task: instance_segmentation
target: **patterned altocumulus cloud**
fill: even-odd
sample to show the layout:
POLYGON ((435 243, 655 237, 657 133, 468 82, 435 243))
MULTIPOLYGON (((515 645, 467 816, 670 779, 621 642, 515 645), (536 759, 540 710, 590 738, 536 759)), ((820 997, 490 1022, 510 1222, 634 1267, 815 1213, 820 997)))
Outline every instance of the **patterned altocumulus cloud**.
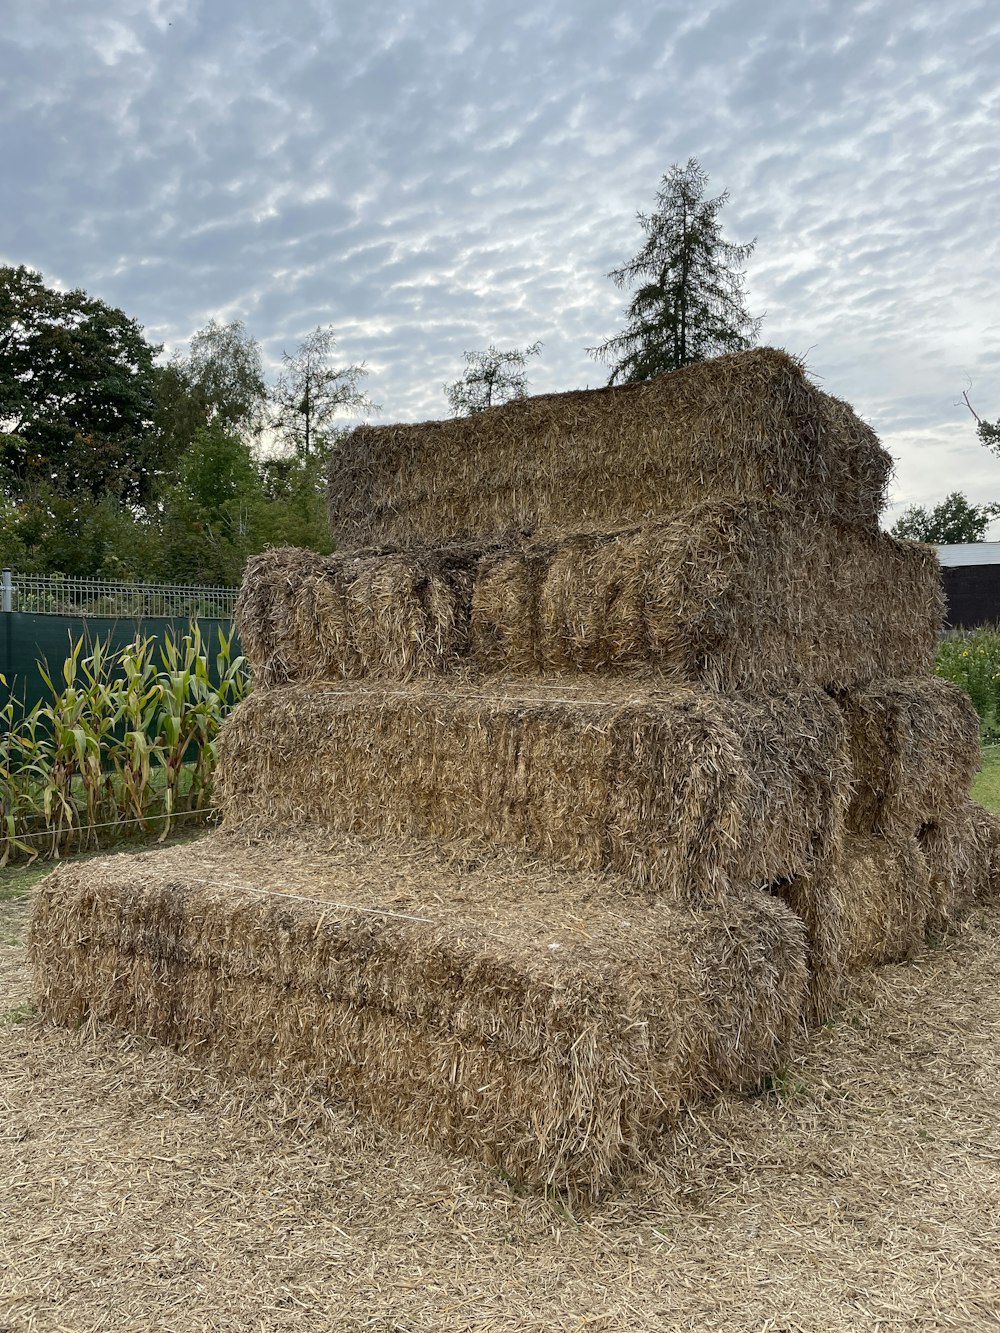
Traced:
POLYGON ((49 281, 82 287, 138 317, 152 337, 176 348, 211 318, 243 318, 274 362, 318 323, 333 323, 344 359, 367 362, 384 419, 443 415, 442 385, 459 374, 464 349, 544 342, 531 382, 538 391, 601 383, 605 374, 584 351, 618 329, 623 299, 603 275, 637 247, 636 210, 649 208, 661 174, 694 155, 731 199, 722 217, 732 240, 758 239, 747 277, 754 313, 766 312, 763 339, 805 356, 813 373, 870 419, 898 459, 896 502, 933 502, 958 486, 978 500, 1000 497, 1000 463, 979 446, 959 395, 969 382, 983 414, 1000 417, 1000 90, 1000 12, 993 0, 904 5, 883 0, 708 0, 701 4, 579 0, 371 0, 364 6, 326 0, 106 0, 98 7, 53 0, 11 0, 0 35, 0 261, 37 266, 49 281))

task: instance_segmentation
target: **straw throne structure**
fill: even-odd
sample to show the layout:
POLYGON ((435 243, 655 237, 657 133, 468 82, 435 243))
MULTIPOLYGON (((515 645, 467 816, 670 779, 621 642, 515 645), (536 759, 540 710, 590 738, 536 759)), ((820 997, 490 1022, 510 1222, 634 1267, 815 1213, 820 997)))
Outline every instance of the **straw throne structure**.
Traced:
POLYGON ((833 1014, 850 970, 906 957, 995 887, 996 825, 967 796, 978 759, 977 719, 963 693, 928 674, 943 607, 934 552, 878 531, 890 459, 849 406, 817 390, 788 355, 765 349, 711 361, 636 386, 524 399, 464 420, 359 429, 334 456, 330 480, 331 526, 344 549, 333 557, 274 550, 250 562, 237 614, 256 689, 227 723, 219 751, 224 831, 191 848, 60 870, 41 892, 32 936, 42 1006, 64 1022, 90 1011, 226 1064, 320 1087, 401 1130, 521 1177, 593 1194, 651 1150, 686 1101, 755 1084, 784 1060, 802 1027, 833 1014))

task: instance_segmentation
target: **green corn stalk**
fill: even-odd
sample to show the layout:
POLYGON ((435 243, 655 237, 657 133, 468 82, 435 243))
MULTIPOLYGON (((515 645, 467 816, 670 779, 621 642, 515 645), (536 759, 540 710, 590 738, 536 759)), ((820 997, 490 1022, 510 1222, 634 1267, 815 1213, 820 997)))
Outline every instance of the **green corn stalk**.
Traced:
MULTIPOLYGON (((21 853, 33 861, 39 852, 34 843, 18 836, 31 821, 35 809, 25 771, 25 759, 30 757, 30 732, 22 733, 22 727, 17 719, 14 701, 10 699, 0 712, 0 813, 0 866, 6 866, 13 854, 21 853)), ((7 686, 6 678, 0 673, 0 684, 7 686)))
POLYGON ((50 855, 58 859, 61 851, 68 851, 81 821, 79 803, 74 794, 74 781, 78 776, 80 762, 86 762, 88 751, 86 731, 80 724, 86 700, 76 684, 83 638, 71 643, 69 655, 62 664, 62 687, 57 686, 46 664, 40 666, 40 673, 52 696, 51 702, 41 704, 38 718, 51 730, 52 748, 47 771, 38 773, 42 780, 42 807, 46 828, 51 832, 50 855))
POLYGON ((116 775, 117 817, 122 820, 138 820, 143 830, 155 797, 152 784, 152 770, 157 751, 152 739, 151 731, 155 720, 159 690, 156 668, 151 659, 152 640, 139 638, 122 652, 111 688, 114 710, 112 734, 121 736, 110 748, 110 760, 116 775))
POLYGON ((113 758, 117 745, 114 729, 115 715, 113 680, 118 658, 108 654, 103 644, 97 640, 90 655, 80 663, 83 704, 75 736, 78 767, 86 803, 87 826, 92 832, 95 844, 99 843, 99 827, 109 822, 116 815, 117 803, 113 773, 113 758))
POLYGON ((116 655, 99 642, 84 656, 82 639, 70 643, 68 656, 57 673, 40 668, 52 698, 19 715, 12 701, 0 713, 0 734, 6 739, 0 762, 0 864, 15 855, 33 857, 47 849, 39 843, 39 834, 45 834, 48 855, 55 857, 102 837, 96 825, 141 821, 140 828, 162 819, 164 837, 178 814, 210 805, 218 732, 225 715, 250 689, 244 658, 231 655, 232 636, 220 633, 215 662, 215 684, 209 669, 209 653, 196 625, 180 639, 168 635, 156 660, 151 639, 140 639, 116 655))

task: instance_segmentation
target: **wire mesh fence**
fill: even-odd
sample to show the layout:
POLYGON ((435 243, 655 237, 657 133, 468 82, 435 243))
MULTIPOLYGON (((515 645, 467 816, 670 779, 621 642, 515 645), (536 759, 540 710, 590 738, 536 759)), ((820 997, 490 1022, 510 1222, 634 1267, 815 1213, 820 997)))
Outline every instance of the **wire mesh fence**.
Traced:
POLYGON ((207 618, 231 619, 238 590, 233 587, 214 585, 155 584, 119 582, 85 578, 17 574, 4 569, 2 586, 2 610, 57 615, 132 618, 165 617, 202 619, 207 618))

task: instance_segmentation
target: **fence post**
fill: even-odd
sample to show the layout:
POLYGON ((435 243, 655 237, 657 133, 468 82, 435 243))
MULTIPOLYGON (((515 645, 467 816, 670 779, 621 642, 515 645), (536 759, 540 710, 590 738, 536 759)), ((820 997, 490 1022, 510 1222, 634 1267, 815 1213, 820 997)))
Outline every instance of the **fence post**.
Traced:
POLYGON ((8 567, 4 567, 2 571, 2 613, 10 613, 12 610, 12 570, 8 567))

